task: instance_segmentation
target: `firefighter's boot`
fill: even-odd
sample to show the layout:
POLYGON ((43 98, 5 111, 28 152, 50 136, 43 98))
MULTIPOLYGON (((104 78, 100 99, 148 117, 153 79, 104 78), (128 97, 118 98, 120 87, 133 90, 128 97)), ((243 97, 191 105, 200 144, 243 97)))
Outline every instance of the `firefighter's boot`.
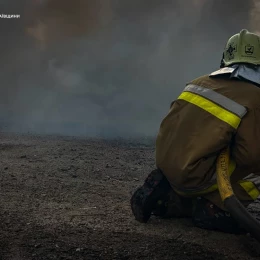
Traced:
MULTIPOLYGON (((131 208, 136 220, 145 224, 149 219, 152 213, 156 208, 158 206, 157 202, 164 204, 168 197, 168 194, 171 189, 169 182, 159 169, 156 169, 151 172, 146 179, 143 185, 136 190, 131 198, 130 202, 131 204, 131 208)), ((164 207, 160 208, 165 211, 164 207)))
POLYGON ((245 233, 245 230, 241 228, 239 224, 233 218, 229 213, 219 208, 215 205, 206 199, 202 197, 197 197, 194 204, 192 220, 193 220, 194 225, 200 228, 219 231, 227 233, 231 233, 238 234, 245 233))

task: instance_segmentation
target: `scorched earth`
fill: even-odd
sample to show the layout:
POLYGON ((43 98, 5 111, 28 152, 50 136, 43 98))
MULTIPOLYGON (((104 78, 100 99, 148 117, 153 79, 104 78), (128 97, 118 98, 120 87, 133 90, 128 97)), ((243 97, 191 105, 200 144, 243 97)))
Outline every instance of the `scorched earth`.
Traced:
MULTIPOLYGON (((248 236, 239 236, 203 230, 193 227, 190 219, 172 219, 164 220, 152 217, 148 224, 137 223, 131 213, 129 201, 133 190, 142 183, 147 174, 154 168, 154 140, 141 139, 115 140, 94 139, 67 137, 13 134, 1 133, 0 150, 1 165, 0 172, 0 259, 5 260, 85 259, 166 259, 185 260, 192 259, 197 260, 222 259, 256 259, 258 246, 255 241, 248 236)), ((250 210, 257 212, 258 208, 253 205, 250 210)))

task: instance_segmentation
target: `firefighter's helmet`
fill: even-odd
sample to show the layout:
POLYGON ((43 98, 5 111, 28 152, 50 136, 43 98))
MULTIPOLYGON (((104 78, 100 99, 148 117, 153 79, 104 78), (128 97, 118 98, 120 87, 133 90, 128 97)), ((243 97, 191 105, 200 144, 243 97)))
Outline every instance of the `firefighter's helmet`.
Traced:
POLYGON ((228 40, 224 50, 222 59, 221 63, 221 67, 223 67, 231 65, 237 63, 247 63, 255 65, 260 65, 260 36, 254 33, 252 33, 245 29, 244 29, 239 33, 234 35, 228 40))

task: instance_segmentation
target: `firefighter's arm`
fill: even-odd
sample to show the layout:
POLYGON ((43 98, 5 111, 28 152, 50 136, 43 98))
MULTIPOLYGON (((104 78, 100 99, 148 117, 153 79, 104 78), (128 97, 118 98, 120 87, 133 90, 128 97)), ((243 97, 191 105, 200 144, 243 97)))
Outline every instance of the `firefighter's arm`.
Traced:
POLYGON ((234 140, 234 144, 232 148, 232 155, 238 167, 247 169, 252 172, 260 172, 260 106, 253 110, 249 110, 248 112, 242 120, 234 140))

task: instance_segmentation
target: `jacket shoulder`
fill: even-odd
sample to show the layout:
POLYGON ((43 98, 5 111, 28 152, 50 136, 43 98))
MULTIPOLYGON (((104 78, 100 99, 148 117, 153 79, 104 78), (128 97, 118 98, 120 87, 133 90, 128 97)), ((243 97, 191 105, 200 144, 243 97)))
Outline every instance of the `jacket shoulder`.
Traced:
POLYGON ((250 82, 240 80, 236 79, 231 79, 224 75, 220 77, 210 77, 210 74, 209 74, 198 77, 187 84, 192 84, 211 89, 223 95, 244 106, 248 109, 254 109, 259 106, 260 94, 260 87, 257 86, 250 82))
POLYGON ((210 74, 205 74, 207 75, 203 75, 192 80, 187 83, 186 84, 186 85, 193 84, 198 84, 208 80, 210 80, 210 74))

